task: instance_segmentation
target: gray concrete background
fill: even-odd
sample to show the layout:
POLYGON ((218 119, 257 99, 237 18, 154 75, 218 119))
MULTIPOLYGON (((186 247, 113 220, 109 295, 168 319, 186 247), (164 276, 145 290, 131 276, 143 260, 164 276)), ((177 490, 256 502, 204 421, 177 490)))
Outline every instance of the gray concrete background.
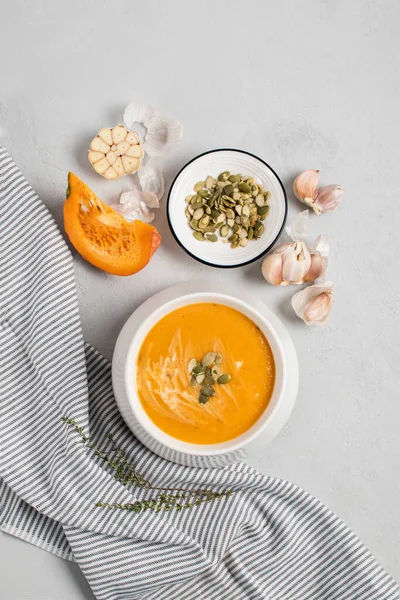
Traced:
MULTIPOLYGON (((400 6, 395 0, 255 1, 120 1, 52 2, 0 0, 0 138, 60 224, 67 171, 72 170, 85 179, 105 201, 113 200, 128 181, 107 182, 92 172, 86 158, 87 144, 100 127, 116 124, 129 100, 147 101, 182 120, 184 140, 164 162, 167 184, 186 161, 202 151, 226 145, 249 150, 269 162, 282 177, 289 195, 291 215, 302 208, 290 194, 294 175, 307 168, 322 169, 322 183, 342 183, 346 194, 342 206, 334 214, 311 218, 311 236, 328 233, 333 248, 329 274, 336 284, 336 304, 330 324, 322 329, 308 329, 292 315, 289 300, 295 289, 276 289, 262 281, 259 263, 229 272, 199 265, 180 250, 167 229, 164 201, 155 222, 163 235, 163 244, 149 266, 140 274, 126 279, 105 275, 76 257, 76 276, 85 338, 110 358, 116 337, 127 316, 145 299, 158 290, 180 281, 204 279, 238 284, 266 302, 284 320, 294 339, 300 359, 301 381, 295 412, 280 437, 267 447, 261 440, 249 450, 249 462, 265 473, 289 479, 320 498, 357 533, 394 577, 400 580, 400 468, 399 315, 400 290, 398 264, 400 215, 398 190, 400 82, 398 25, 400 6)), ((88 600, 93 596, 77 568, 27 544, 0 533, 1 578, 0 596, 6 600, 88 600)))

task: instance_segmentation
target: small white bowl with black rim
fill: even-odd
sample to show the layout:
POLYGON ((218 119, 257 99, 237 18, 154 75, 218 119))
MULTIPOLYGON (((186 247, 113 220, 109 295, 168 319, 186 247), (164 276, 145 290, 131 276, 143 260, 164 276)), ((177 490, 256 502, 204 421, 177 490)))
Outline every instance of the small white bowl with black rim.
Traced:
POLYGON ((222 268, 232 268, 242 266, 253 262, 268 252, 277 241, 284 227, 287 214, 287 197, 281 180, 272 168, 260 158, 246 151, 234 149, 219 149, 206 152, 194 158, 183 167, 176 176, 169 191, 167 203, 167 218, 172 233, 179 245, 191 256, 201 262, 210 266, 222 268), (193 231, 185 215, 186 204, 185 197, 193 193, 193 187, 199 181, 204 181, 208 175, 216 177, 223 171, 228 171, 232 174, 240 174, 255 178, 256 182, 262 186, 265 191, 270 191, 269 210, 268 216, 263 223, 265 227, 263 235, 255 241, 251 240, 246 247, 240 247, 232 249, 230 243, 220 238, 217 243, 197 241, 193 236, 193 231))

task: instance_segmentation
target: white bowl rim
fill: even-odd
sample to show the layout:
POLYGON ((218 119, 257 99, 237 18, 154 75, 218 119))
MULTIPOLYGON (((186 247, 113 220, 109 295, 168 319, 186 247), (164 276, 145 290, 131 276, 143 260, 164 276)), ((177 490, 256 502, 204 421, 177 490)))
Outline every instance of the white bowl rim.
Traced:
POLYGON ((204 291, 185 294, 181 297, 175 298, 164 303, 146 317, 131 339, 126 354, 124 371, 125 387, 130 408, 141 426, 152 438, 162 445, 172 450, 195 456, 213 456, 231 453, 246 446, 260 436, 280 409, 284 398, 287 384, 288 368, 283 346, 273 324, 268 318, 242 298, 234 296, 228 293, 204 291), (146 335, 159 320, 177 308, 177 303, 181 300, 185 301, 184 306, 201 302, 203 297, 214 297, 207 302, 223 303, 224 298, 228 300, 240 311, 240 306, 244 307, 246 311, 254 316, 253 322, 260 321, 263 325, 262 331, 270 344, 271 337, 278 352, 273 351, 275 364, 279 363, 282 371, 282 377, 278 387, 276 379, 272 396, 266 408, 254 424, 239 436, 217 444, 193 444, 171 436, 159 428, 149 417, 142 406, 136 390, 136 358, 146 335), (276 393, 274 405, 271 409, 271 400, 276 393), (155 320, 153 316, 162 313, 155 320), (152 325, 148 325, 150 321, 154 321, 152 325), (133 351, 137 345, 137 352, 133 351))
POLYGON ((286 192, 282 182, 275 170, 265 161, 258 156, 248 151, 235 148, 224 147, 206 151, 197 155, 187 162, 179 171, 174 178, 170 187, 168 194, 166 206, 167 221, 171 232, 175 240, 178 244, 186 253, 199 262, 208 266, 225 269, 238 268, 252 263, 259 259, 270 251, 279 239, 286 224, 288 212, 288 202, 286 192), (183 171, 192 163, 198 159, 206 155, 225 151, 236 152, 250 156, 256 159, 265 165, 276 177, 282 189, 285 203, 285 212, 281 227, 275 238, 267 248, 261 251, 258 255, 247 261, 235 264, 223 265, 216 264, 212 262, 204 260, 188 250, 179 238, 174 229, 169 215, 170 197, 176 181, 183 171))

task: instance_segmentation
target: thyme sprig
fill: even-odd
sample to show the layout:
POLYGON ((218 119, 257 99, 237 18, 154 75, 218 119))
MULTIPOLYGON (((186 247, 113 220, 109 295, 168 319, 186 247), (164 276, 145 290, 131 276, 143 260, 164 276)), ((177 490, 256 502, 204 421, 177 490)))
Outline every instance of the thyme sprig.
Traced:
POLYGON ((103 508, 125 510, 140 513, 146 510, 153 510, 157 512, 174 510, 179 511, 197 506, 205 502, 210 502, 231 496, 233 492, 229 489, 225 491, 219 492, 208 489, 196 488, 164 487, 153 486, 136 468, 134 464, 129 461, 124 450, 118 446, 112 434, 106 435, 111 443, 111 455, 95 445, 85 433, 82 427, 74 419, 64 416, 60 419, 73 429, 80 437, 82 442, 89 448, 110 468, 115 479, 127 487, 135 487, 146 490, 157 492, 155 496, 146 499, 124 504, 103 502, 96 502, 94 506, 103 508))

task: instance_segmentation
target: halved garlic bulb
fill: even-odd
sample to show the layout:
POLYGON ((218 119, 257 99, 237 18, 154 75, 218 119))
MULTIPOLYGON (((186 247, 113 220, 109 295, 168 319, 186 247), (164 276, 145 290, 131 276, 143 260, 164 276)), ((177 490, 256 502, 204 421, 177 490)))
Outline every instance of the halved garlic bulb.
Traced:
POLYGON ((135 172, 139 169, 141 160, 144 154, 139 134, 132 131, 128 131, 123 125, 118 125, 112 128, 102 128, 96 137, 92 140, 88 156, 91 163, 95 171, 107 179, 112 180, 135 172))
POLYGON ((321 325, 325 323, 330 315, 332 307, 333 282, 326 282, 319 284, 315 284, 306 288, 294 295, 291 301, 292 306, 297 316, 303 320, 308 325, 321 325))
POLYGON ((282 244, 264 259, 262 266, 262 273, 265 279, 271 284, 283 286, 291 284, 299 285, 308 282, 314 281, 324 275, 327 267, 327 259, 329 252, 329 245, 327 239, 323 236, 319 236, 312 246, 310 247, 306 240, 308 215, 307 210, 299 214, 290 226, 286 227, 286 233, 292 238, 292 242, 282 244))

